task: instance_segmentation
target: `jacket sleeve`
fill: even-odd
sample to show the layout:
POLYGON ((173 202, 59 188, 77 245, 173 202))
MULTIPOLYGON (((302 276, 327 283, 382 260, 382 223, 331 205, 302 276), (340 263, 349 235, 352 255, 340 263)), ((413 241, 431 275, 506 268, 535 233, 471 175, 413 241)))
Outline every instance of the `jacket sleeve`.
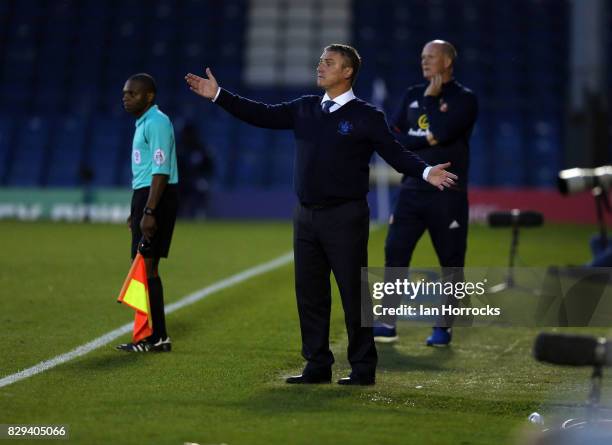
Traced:
POLYGON ((475 123, 478 112, 478 106, 476 97, 472 92, 464 91, 457 95, 448 99, 446 111, 440 110, 440 101, 439 97, 429 96, 424 96, 424 103, 429 123, 429 130, 440 144, 446 144, 462 136, 475 123))
POLYGON ((216 103, 235 117, 245 122, 258 127, 272 129, 294 129, 294 124, 293 105, 295 101, 289 103, 285 102, 280 104, 270 105, 250 100, 221 89, 220 93, 215 102, 216 103))
POLYGON ((390 165, 399 172, 406 175, 414 177, 421 178, 424 170, 428 165, 418 156, 412 152, 404 148, 394 137, 391 133, 383 113, 379 111, 374 111, 371 119, 370 126, 370 136, 371 142, 376 152, 390 165))

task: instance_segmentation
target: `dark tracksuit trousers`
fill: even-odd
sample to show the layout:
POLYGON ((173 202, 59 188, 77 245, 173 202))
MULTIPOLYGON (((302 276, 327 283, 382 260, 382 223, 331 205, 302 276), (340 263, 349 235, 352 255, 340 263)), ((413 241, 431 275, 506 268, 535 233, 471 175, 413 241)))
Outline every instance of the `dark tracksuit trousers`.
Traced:
MULTIPOLYGON (((442 274, 449 280, 455 282, 464 280, 462 269, 444 269, 447 268, 463 268, 465 264, 465 258, 467 247, 468 221, 468 206, 467 193, 447 190, 442 192, 402 189, 393 216, 393 222, 390 224, 385 246, 385 267, 407 268, 410 264, 414 250, 419 240, 427 229, 442 269, 442 274)), ((398 307, 401 303, 401 296, 391 295, 385 297, 384 303, 386 307, 398 307)), ((390 324, 395 324, 396 316, 383 316, 380 321, 390 324)), ((450 317, 435 324, 450 326, 454 319, 450 317)), ((457 303, 454 298, 450 298, 446 303, 453 304, 457 303)))

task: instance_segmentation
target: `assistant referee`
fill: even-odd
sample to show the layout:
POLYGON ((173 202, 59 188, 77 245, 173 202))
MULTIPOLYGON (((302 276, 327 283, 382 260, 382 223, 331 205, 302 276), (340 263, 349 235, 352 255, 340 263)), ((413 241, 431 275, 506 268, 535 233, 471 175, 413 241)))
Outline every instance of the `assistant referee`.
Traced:
POLYGON ((132 146, 132 183, 133 193, 131 205, 131 212, 128 222, 132 235, 131 256, 133 260, 139 250, 143 256, 146 264, 153 332, 150 337, 137 343, 120 344, 117 349, 129 352, 169 352, 171 348, 171 340, 166 331, 162 282, 158 272, 160 258, 167 258, 170 246, 176 218, 178 205, 177 189, 178 175, 174 130, 170 118, 155 105, 156 87, 154 79, 148 74, 142 73, 130 76, 123 89, 123 102, 125 110, 136 118, 135 129, 132 146))

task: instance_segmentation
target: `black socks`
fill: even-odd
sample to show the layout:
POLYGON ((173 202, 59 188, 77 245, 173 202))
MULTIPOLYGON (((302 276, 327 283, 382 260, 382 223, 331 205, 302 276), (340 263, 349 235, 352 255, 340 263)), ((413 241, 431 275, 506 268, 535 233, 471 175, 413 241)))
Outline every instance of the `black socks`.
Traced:
POLYGON ((167 337, 165 322, 163 291, 162 283, 160 277, 148 278, 149 297, 153 328, 153 333, 149 340, 154 342, 167 337))

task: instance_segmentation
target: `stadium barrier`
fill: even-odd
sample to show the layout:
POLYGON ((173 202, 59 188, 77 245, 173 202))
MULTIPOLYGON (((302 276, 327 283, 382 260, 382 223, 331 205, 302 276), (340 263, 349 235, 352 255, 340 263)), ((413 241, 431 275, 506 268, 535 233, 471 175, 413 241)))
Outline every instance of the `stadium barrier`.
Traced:
MULTIPOLYGON (((89 191, 78 189, 24 189, 0 188, 0 219, 34 220, 43 219, 75 221, 87 219, 98 222, 124 222, 129 213, 130 191, 125 189, 96 189, 89 191)), ((543 214, 545 221, 550 222, 596 224, 595 206, 591 195, 587 192, 565 197, 553 189, 532 189, 528 188, 516 189, 472 188, 469 195, 470 203, 470 221, 475 222, 486 222, 487 215, 491 212, 516 208, 537 211, 543 214)), ((290 219, 296 202, 295 193, 289 189, 238 188, 233 190, 212 190, 207 214, 211 218, 236 219, 290 219)), ((378 211, 376 191, 372 190, 368 196, 373 220, 378 211)), ((390 191, 392 197, 396 195, 397 186, 390 191)))

